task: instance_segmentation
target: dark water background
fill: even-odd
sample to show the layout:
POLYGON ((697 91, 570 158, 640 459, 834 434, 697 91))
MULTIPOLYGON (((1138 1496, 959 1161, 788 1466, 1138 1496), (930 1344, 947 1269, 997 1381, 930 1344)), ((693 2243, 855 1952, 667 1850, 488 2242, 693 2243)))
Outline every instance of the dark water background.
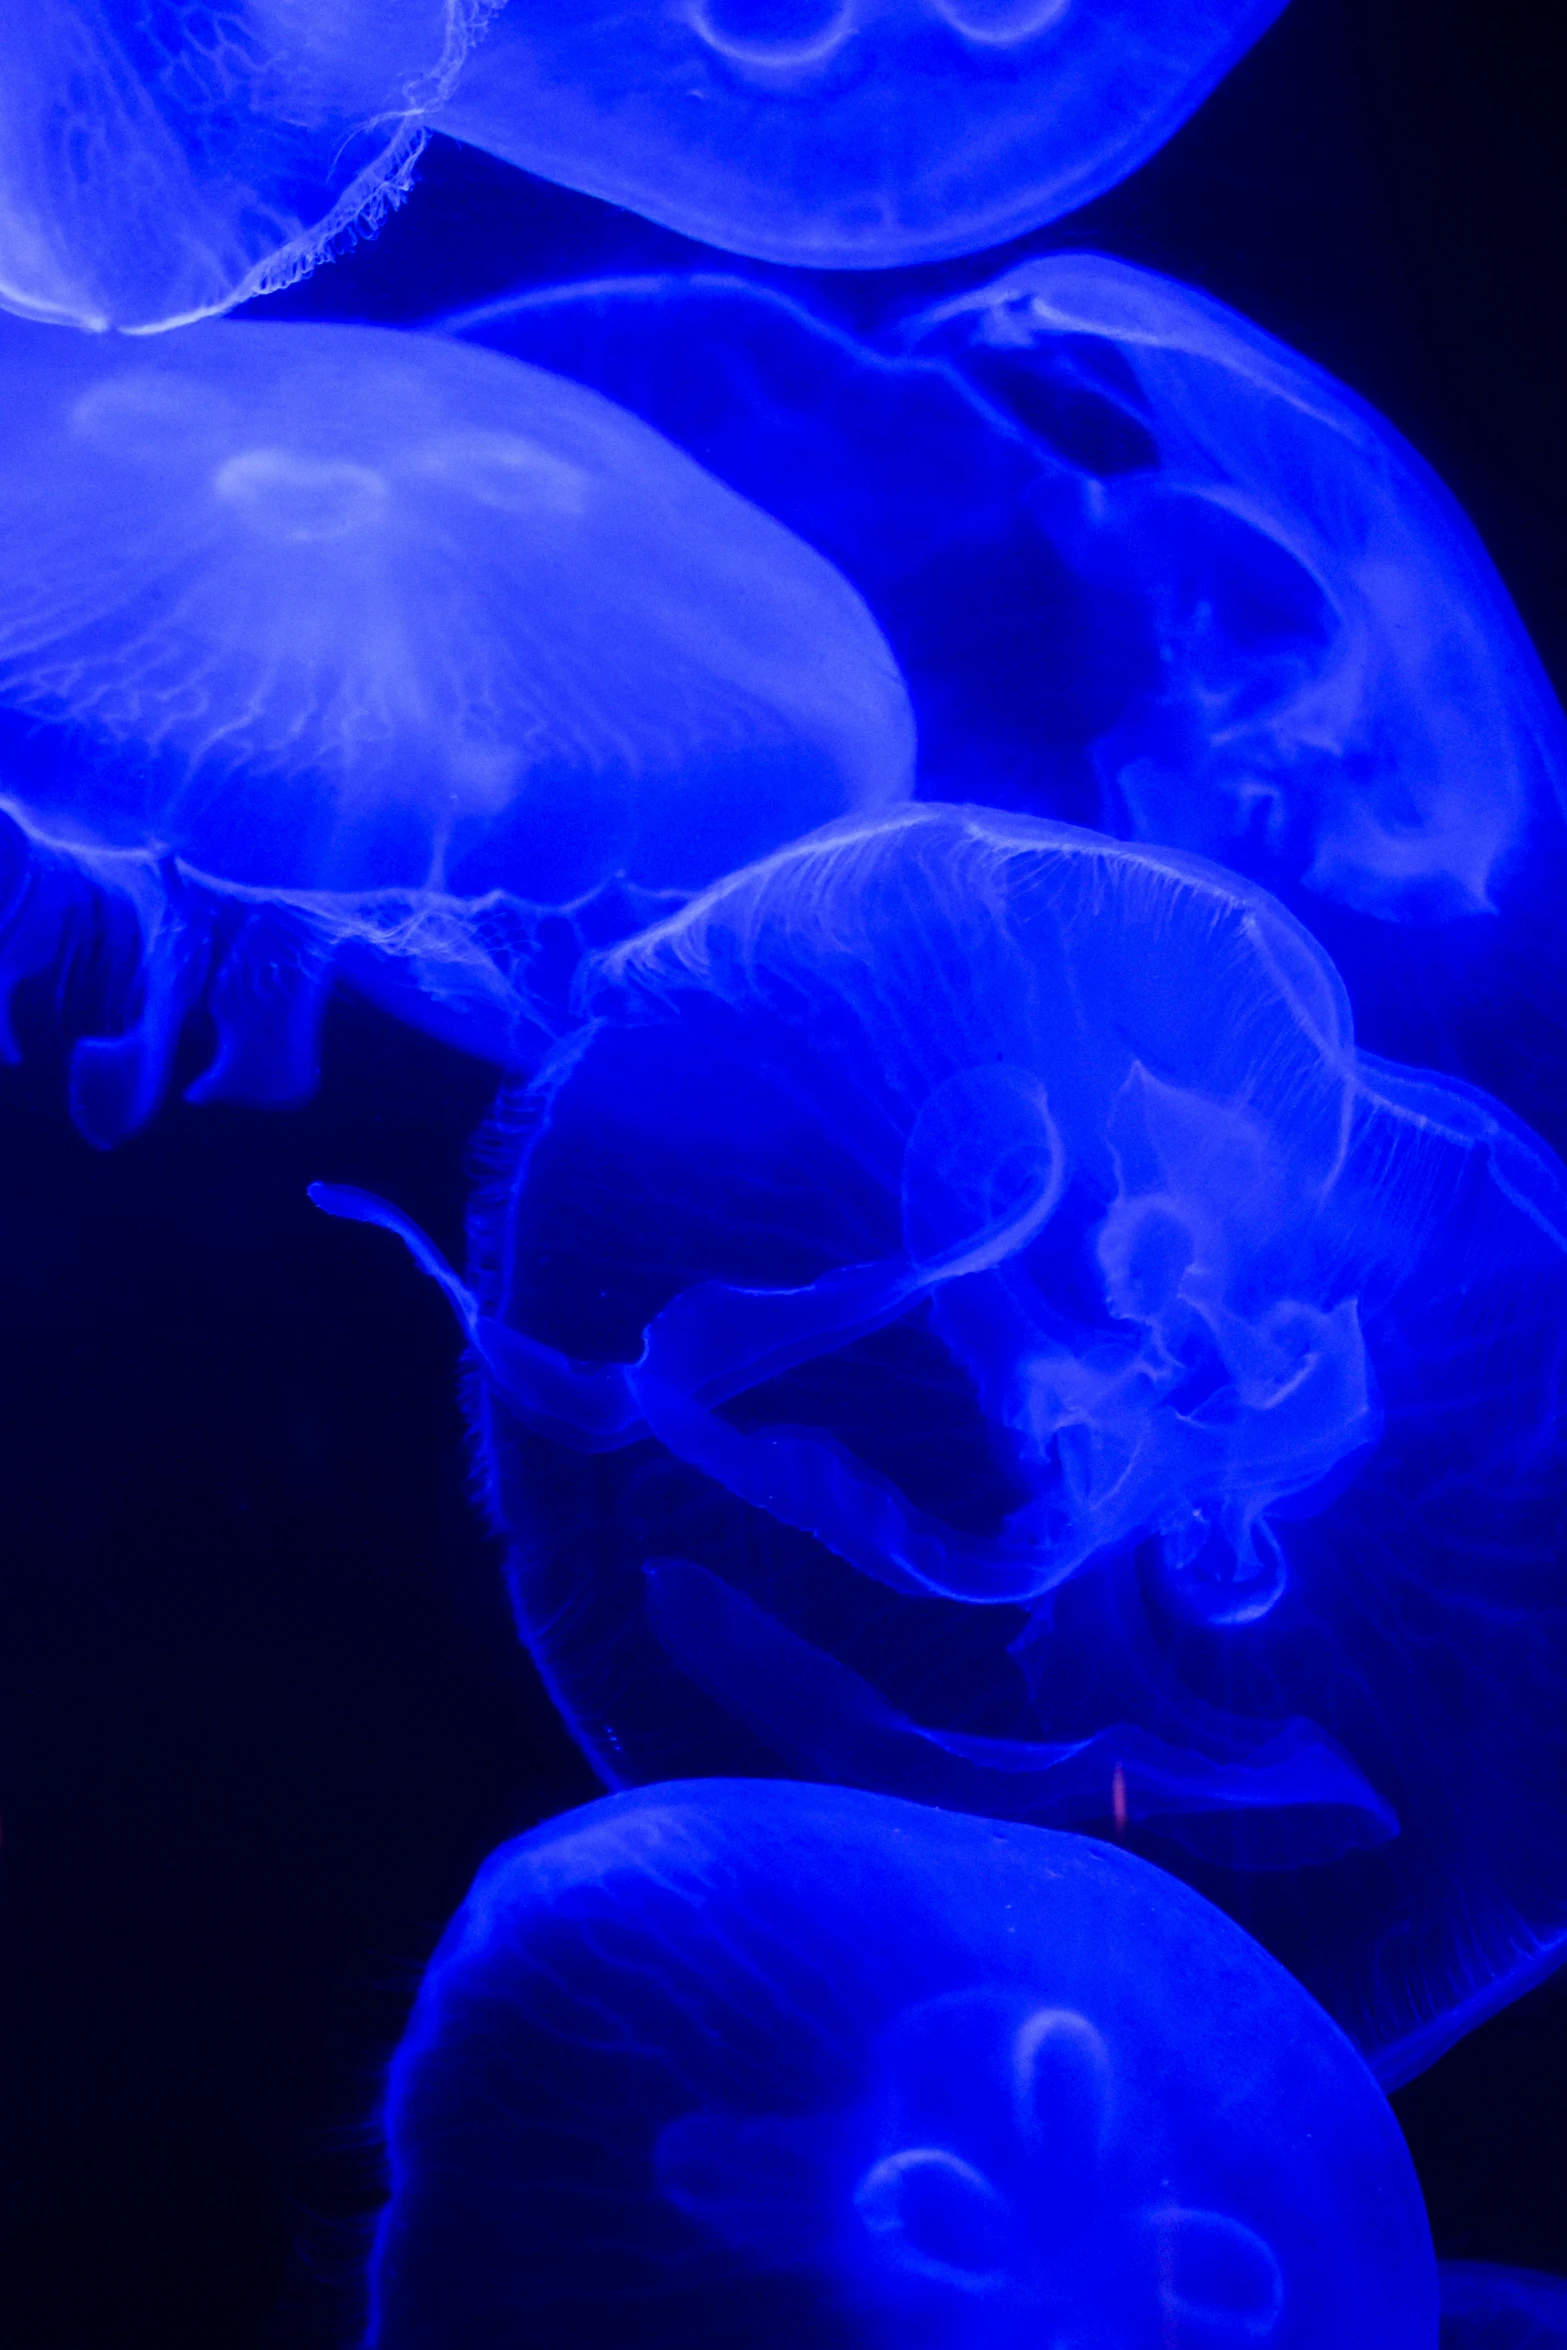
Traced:
MULTIPOLYGON (((288 1115, 175 1105, 119 1152, 95 1154, 65 1121, 60 1037, 45 997, 22 1006, 27 1064, 0 1077, 0 2342, 4 2350, 344 2350, 356 2335, 355 2273, 378 2188, 367 2116, 419 1967, 482 1854, 502 1837, 594 1790, 510 1635, 493 1548, 469 1502, 453 1328, 432 1289, 391 1246, 316 1217, 303 1189, 317 1175, 388 1192, 459 1253, 469 1144, 492 1090, 486 1070, 345 1001, 330 1015, 319 1098, 288 1115)), ((1092 244, 1199 284, 1342 376, 1398 424, 1467 505, 1559 686, 1567 688, 1567 95, 1556 8, 1538 0, 1295 0, 1275 28, 1161 156, 1109 197, 1000 255, 869 279, 758 270, 850 324, 867 324, 1036 249, 1092 244)), ((705 249, 436 141, 412 202, 368 243, 265 311, 410 323, 532 283, 714 261, 705 249)), ((1427 2192, 1439 2253, 1567 2269, 1567 1976, 1492 2021, 1396 2099, 1427 2192)))

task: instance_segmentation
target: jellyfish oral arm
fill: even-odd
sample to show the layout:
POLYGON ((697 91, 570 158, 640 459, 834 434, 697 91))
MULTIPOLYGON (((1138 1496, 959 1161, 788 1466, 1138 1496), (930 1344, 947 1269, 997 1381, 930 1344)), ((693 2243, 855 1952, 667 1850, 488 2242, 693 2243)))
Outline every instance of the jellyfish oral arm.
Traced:
POLYGON ((645 1433, 645 1424, 620 1365, 579 1365, 483 1314, 474 1296, 418 1226, 391 1205, 360 1189, 317 1182, 307 1188, 312 1203, 332 1217, 376 1226, 400 1239, 423 1271, 437 1283, 489 1376, 526 1418, 542 1432, 583 1451, 617 1449, 645 1433))
POLYGON ((970 1538, 912 1508, 890 1481, 871 1471, 830 1438, 808 1431, 775 1429, 749 1436, 655 1379, 640 1374, 635 1383, 651 1429, 672 1453, 778 1521, 810 1535, 858 1571, 896 1591, 996 1604, 1037 1598, 1075 1572, 1081 1561, 1074 1548, 1050 1547, 1007 1533, 992 1541, 970 1538))
POLYGON ((353 1186, 335 1185, 317 1181, 308 1186, 307 1195, 315 1206, 334 1219, 358 1222, 386 1230, 400 1239, 423 1271, 442 1289, 471 1339, 475 1334, 478 1318, 476 1302, 429 1239, 413 1221, 380 1197, 353 1186))
POLYGON ((424 1233, 399 1211, 360 1189, 316 1183, 308 1191, 313 1203, 332 1216, 377 1226, 398 1237, 447 1298, 470 1343, 503 1397, 529 1425, 579 1451, 618 1449, 649 1433, 735 1495, 812 1535, 858 1570, 896 1590, 994 1602, 1037 1598, 1076 1571, 1099 1542, 1090 1532, 1065 1542, 1039 1539, 1037 1506, 994 1541, 971 1539, 913 1509, 891 1484, 822 1435, 785 1429, 747 1435, 718 1418, 713 1406, 892 1321, 934 1288, 990 1267, 1031 1238, 1039 1223, 1035 1204, 930 1264, 872 1263, 836 1269, 799 1290, 756 1291, 707 1282, 679 1295, 648 1325, 642 1356, 634 1365, 579 1364, 487 1315, 424 1233))
MULTIPOLYGON (((619 1449, 649 1435, 738 1498, 817 1540, 859 1572, 893 1590, 987 1604, 1030 1602, 1061 1585, 1101 1552, 1168 1518, 1173 1501, 1195 1488, 1215 1495, 1238 1568, 1217 1580, 1214 1595, 1186 1571, 1195 1550, 1181 1523, 1166 1542, 1168 1570, 1212 1621, 1245 1621, 1267 1609, 1283 1588, 1282 1554, 1268 1538, 1258 1560, 1254 1532, 1266 1504, 1318 1476, 1345 1448, 1345 1428, 1358 1428, 1365 1401, 1351 1396, 1303 1470, 1298 1441, 1274 1461, 1279 1431, 1263 1411, 1250 1453, 1236 1460, 1234 1432, 1125 1401, 1136 1365, 1096 1384, 1086 1367, 1063 1355, 1051 1380, 1040 1362, 1034 1386, 1061 1390, 1048 1432, 1056 1444, 1057 1471, 1048 1488, 989 1538, 969 1535, 914 1508, 893 1484, 821 1432, 778 1427, 749 1434, 719 1417, 716 1408, 767 1380, 890 1323, 934 1289, 989 1273, 1038 1229, 1034 1206, 927 1265, 893 1261, 839 1267, 797 1290, 761 1291, 709 1281, 680 1294, 648 1324, 641 1356, 634 1364, 577 1363, 487 1314, 427 1237, 401 1212, 357 1188, 316 1183, 308 1195, 325 1213, 391 1231, 441 1289, 497 1391, 530 1427, 581 1452, 619 1449)), ((1315 1383, 1305 1374, 1284 1390, 1298 1408, 1315 1383)))

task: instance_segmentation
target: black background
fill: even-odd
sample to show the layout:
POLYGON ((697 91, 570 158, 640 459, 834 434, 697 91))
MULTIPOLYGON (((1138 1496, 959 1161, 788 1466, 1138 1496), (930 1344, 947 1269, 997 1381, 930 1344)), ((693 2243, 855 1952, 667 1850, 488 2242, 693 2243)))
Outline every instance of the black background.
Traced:
MULTIPOLYGON (((489 1072, 346 1001, 332 1008, 318 1099, 285 1115, 175 1105, 113 1155, 94 1153, 66 1122, 60 1023, 34 993, 19 1008, 24 1065, 0 1075, 0 2335, 7 2350, 346 2350, 357 2326, 356 2273, 378 2188, 369 2116, 418 1968, 486 1849, 594 1789, 511 1636, 494 1548, 470 1502, 453 1329, 436 1294, 390 1244, 326 1223, 303 1202, 312 1176, 362 1183, 393 1196, 460 1255, 469 1142, 491 1094, 489 1072)), ((867 326, 932 289, 982 280, 1022 251, 1093 244, 1198 283, 1336 372, 1387 413, 1446 478, 1480 528, 1560 689, 1567 685, 1567 497, 1562 363, 1567 100, 1550 8, 1533 0, 1298 0, 1203 110, 1147 168, 1099 203, 1012 249, 932 270, 798 281, 806 300, 867 326)), ((411 202, 373 240, 262 309, 283 314, 417 321, 534 282, 714 260, 668 234, 437 140, 411 202)), ((1439 2253, 1567 2269, 1567 1978, 1486 2025, 1396 2099, 1427 2192, 1439 2253)))

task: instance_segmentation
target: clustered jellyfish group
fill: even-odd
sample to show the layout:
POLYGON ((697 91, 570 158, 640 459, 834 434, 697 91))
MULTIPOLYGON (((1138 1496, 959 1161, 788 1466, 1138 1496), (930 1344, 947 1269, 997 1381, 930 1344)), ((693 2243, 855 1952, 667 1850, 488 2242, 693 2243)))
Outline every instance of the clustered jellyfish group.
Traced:
POLYGON ((745 257, 862 271, 983 250, 1062 215, 1145 160, 1274 18, 1281 0, 360 0, 206 8, 48 0, 9 29, 0 111, 0 990, 77 970, 70 1113, 103 1146, 155 1115, 188 1021, 212 1043, 192 1096, 275 1105, 310 1091, 324 1000, 348 984, 501 1073, 463 1278, 393 1206, 334 1181, 319 1206, 398 1233, 447 1294, 466 1341, 472 1421, 521 1639, 609 1794, 495 1853, 431 1959, 383 2098, 388 2194, 368 2272, 367 2349, 1436 2350, 1567 2342, 1567 2283, 1434 2260, 1418 2185, 1384 2094, 1567 1958, 1567 1193, 1560 901, 1567 870, 1567 724, 1505 590, 1457 504, 1394 430, 1348 390, 1202 293, 1097 253, 1050 253, 912 315, 873 347, 738 271, 560 285, 411 331, 220 317, 302 272, 401 198, 430 126, 745 257))

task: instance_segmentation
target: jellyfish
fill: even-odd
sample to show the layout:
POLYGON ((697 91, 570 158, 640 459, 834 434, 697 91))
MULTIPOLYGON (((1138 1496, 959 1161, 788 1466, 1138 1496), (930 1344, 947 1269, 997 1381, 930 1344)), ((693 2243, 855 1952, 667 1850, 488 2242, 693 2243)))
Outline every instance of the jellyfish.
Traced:
POLYGON ((1563 718, 1504 588, 1457 506, 1395 432, 1340 387, 1206 299, 1116 261, 1065 254, 916 320, 906 342, 876 348, 776 291, 701 273, 552 286, 488 305, 446 322, 460 336, 554 368, 622 401, 830 558, 865 598, 906 675, 919 727, 918 795, 1029 811, 1203 853, 1247 872, 1283 898, 1339 964, 1362 1041, 1392 1058, 1451 1071, 1497 1095, 1560 1148, 1567 1147, 1567 974, 1559 910, 1567 885, 1563 718))
POLYGON ((766 261, 821 268, 883 268, 972 252, 1028 231, 1090 200, 1143 163, 1174 133, 1280 12, 1284 0, 1208 0, 1197 10, 1170 0, 751 0, 644 0, 630 9, 533 0, 498 17, 435 118, 439 128, 527 170, 630 209, 693 238, 766 261))
POLYGON ((198 1098, 291 1099, 310 1084, 321 995, 334 968, 456 1041, 506 1062, 539 1057, 550 966, 570 963, 544 916, 586 906, 578 943, 634 927, 710 879, 838 813, 894 800, 908 790, 913 726, 896 666, 862 604, 828 564, 647 429, 590 392, 498 355, 367 327, 213 322, 147 345, 94 341, 0 320, 0 405, 14 421, 0 484, 0 1002, 18 978, 53 967, 66 932, 128 941, 111 1035, 83 1040, 74 1057, 75 1110, 86 1132, 108 1141, 139 1123, 159 1099, 183 1017, 199 1003, 215 1023, 216 1051, 198 1098))
POLYGON ((1441 2310, 1441 2350, 1559 2350, 1567 2341, 1567 2280, 1530 2270, 1465 2262, 1442 2262, 1438 2270, 1441 2310))
POLYGON ((1244 2350, 1436 2350, 1436 2274, 1420 2192, 1394 2117, 1358 2057, 1300 1987, 1212 1906, 1132 1855, 1044 1829, 1009 1826, 833 1786, 717 1780, 622 1793, 550 1822, 490 1856, 431 1961, 389 2078, 384 2117, 391 2189, 372 2253, 369 2343, 379 2350, 437 2343, 621 2344, 625 2350, 687 2350, 687 2345, 917 2345, 919 2350, 1244 2350))
POLYGON ((582 1747, 609 1784, 749 1772, 849 1783, 970 1812, 1119 1834, 1203 1888, 1291 1967, 1392 2085, 1567 1955, 1566 1585, 1567 1173, 1536 1140, 1483 1095, 1360 1053, 1337 974, 1310 937, 1253 883, 1199 860, 1017 815, 933 805, 843 821, 722 882, 647 933, 588 957, 577 978, 581 1024, 501 1113, 471 1230, 471 1288, 385 1206, 348 1187, 319 1190, 322 1207, 400 1230, 449 1295, 471 1344, 473 1421, 521 1632, 582 1747))
POLYGON ((142 331, 184 324, 288 283, 403 198, 431 110, 450 90, 469 43, 489 12, 489 0, 341 0, 321 12, 288 0, 239 0, 216 16, 188 3, 156 10, 121 0, 51 0, 7 15, 5 80, 0 85, 0 307, 48 323, 142 331))
POLYGON ((1095 746, 1111 825, 1133 837, 1188 848, 1389 922, 1488 914, 1540 810, 1556 815, 1567 786, 1567 726, 1526 633, 1478 538, 1453 498, 1388 422, 1321 371, 1202 294, 1114 259, 1078 252, 1045 257, 928 312, 911 330, 918 348, 948 350, 977 389, 1075 471, 1076 495, 1055 504, 1055 530, 1088 579, 1111 579, 1143 608, 1156 652, 1149 688, 1095 746))

